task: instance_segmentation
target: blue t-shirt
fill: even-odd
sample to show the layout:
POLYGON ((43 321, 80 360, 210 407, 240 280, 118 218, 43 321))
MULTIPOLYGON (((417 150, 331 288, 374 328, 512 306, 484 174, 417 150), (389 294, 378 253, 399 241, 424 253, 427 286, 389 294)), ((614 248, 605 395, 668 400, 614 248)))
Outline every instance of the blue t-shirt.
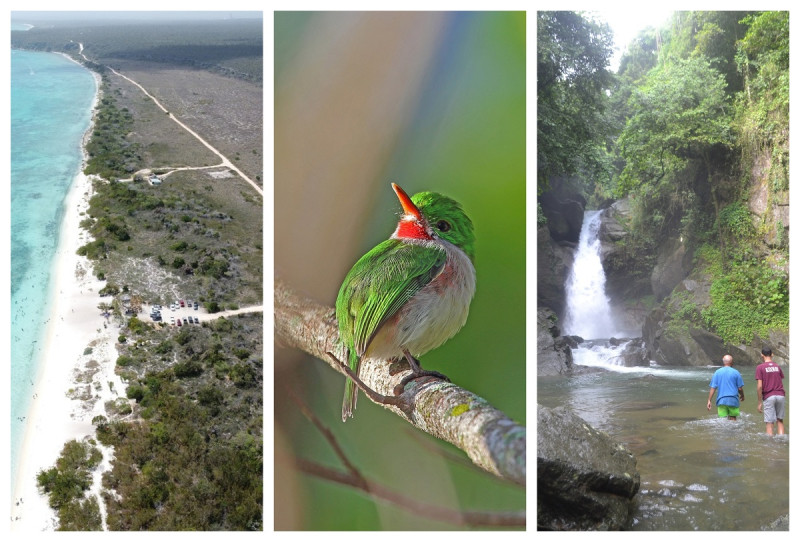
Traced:
POLYGON ((709 387, 717 389, 717 397, 716 404, 737 407, 740 405, 738 388, 745 386, 740 372, 732 367, 725 366, 717 370, 714 374, 709 387))

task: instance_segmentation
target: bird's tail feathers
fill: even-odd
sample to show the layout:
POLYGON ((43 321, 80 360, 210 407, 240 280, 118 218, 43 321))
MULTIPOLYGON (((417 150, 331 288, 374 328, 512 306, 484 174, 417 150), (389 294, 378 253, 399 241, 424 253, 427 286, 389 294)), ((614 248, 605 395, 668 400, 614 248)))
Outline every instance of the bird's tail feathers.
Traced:
MULTIPOLYGON (((356 407, 358 395, 358 390, 353 380, 348 375, 346 378, 345 391, 342 406, 342 421, 345 422, 348 417, 353 417, 353 412, 356 407)), ((349 355, 349 365, 352 371, 354 371, 356 375, 358 375, 359 363, 358 357, 353 351, 349 355)))

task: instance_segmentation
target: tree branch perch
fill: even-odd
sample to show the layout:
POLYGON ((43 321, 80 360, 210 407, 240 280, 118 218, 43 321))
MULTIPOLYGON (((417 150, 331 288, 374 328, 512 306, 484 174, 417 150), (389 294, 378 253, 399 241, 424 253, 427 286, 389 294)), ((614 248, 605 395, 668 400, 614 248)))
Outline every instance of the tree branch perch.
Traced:
MULTIPOLYGON (((407 385, 403 397, 403 408, 393 405, 383 405, 422 431, 452 444, 465 452, 475 465, 497 476, 523 486, 526 482, 526 428, 512 420, 481 397, 452 383, 434 379, 419 379, 407 385)), ((299 349, 323 361, 342 374, 344 370, 333 357, 344 359, 338 340, 338 329, 334 309, 299 295, 280 279, 275 278, 275 345, 299 349)), ((393 397, 395 386, 411 371, 405 361, 390 362, 368 358, 363 360, 359 375, 363 382, 378 393, 393 397)))
POLYGON ((287 388, 288 393, 303 414, 321 433, 345 467, 345 471, 334 469, 303 458, 297 458, 296 467, 301 471, 309 475, 357 489, 372 497, 402 508, 418 516, 459 525, 478 527, 503 527, 526 526, 525 512, 457 510, 421 501, 396 492, 374 481, 366 479, 347 457, 332 431, 322 423, 294 392, 291 388, 287 388))

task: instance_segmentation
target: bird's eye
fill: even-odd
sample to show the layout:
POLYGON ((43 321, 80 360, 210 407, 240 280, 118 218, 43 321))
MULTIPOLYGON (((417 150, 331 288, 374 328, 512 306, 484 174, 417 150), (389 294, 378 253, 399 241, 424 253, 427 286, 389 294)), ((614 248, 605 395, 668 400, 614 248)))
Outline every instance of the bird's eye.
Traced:
POLYGON ((437 229, 442 232, 446 232, 450 230, 452 228, 451 227, 450 223, 444 220, 439 220, 436 224, 437 229))

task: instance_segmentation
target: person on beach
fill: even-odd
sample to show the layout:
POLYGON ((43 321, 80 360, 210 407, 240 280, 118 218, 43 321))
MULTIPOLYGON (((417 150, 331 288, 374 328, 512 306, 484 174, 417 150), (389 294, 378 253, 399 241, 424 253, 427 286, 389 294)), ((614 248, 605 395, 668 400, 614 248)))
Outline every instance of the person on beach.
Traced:
POLYGON ((768 347, 763 347, 761 354, 763 362, 757 366, 755 373, 758 402, 757 410, 763 413, 766 426, 766 434, 773 436, 773 426, 777 422, 778 435, 784 435, 784 426, 783 421, 785 413, 785 393, 782 382, 784 377, 782 370, 772 359, 772 350, 768 347))
POLYGON ((716 403, 718 416, 721 418, 726 417, 730 420, 735 421, 740 413, 740 401, 744 401, 744 383, 740 372, 732 367, 733 359, 731 355, 725 355, 723 358, 723 367, 715 371, 710 382, 710 387, 707 404, 707 409, 711 411, 711 402, 715 392, 717 392, 717 398, 716 403))

